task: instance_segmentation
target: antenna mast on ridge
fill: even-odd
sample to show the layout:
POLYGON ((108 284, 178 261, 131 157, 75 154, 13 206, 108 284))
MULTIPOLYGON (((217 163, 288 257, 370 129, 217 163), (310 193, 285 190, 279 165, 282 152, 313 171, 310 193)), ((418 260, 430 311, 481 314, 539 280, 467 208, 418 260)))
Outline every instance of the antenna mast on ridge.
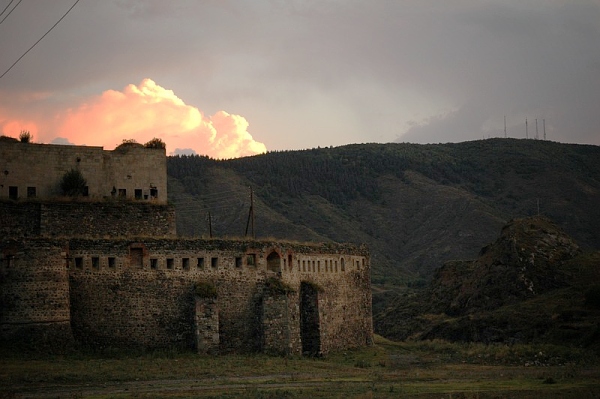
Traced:
POLYGON ((545 119, 543 119, 543 136, 544 140, 546 140, 546 136, 545 125, 545 119))
POLYGON ((528 139, 528 124, 527 117, 525 122, 526 130, 526 139, 528 139))
POLYGON ((504 116, 504 138, 507 138, 506 125, 506 116, 504 116))

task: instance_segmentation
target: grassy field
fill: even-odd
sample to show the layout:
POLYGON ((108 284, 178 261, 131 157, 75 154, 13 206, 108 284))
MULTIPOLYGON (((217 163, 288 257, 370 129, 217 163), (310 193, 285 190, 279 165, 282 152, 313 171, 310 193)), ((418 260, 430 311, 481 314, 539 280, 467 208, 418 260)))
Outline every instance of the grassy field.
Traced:
POLYGON ((141 354, 126 353, 92 354, 79 352, 60 356, 37 356, 4 351, 0 360, 0 398, 153 398, 157 397, 180 398, 386 398, 407 397, 430 398, 598 398, 600 394, 600 363, 594 355, 585 351, 563 347, 503 346, 487 346, 471 344, 451 344, 441 341, 414 343, 396 343, 377 337, 374 347, 337 353, 321 358, 287 358, 256 355, 199 356, 192 353, 157 352, 141 354))

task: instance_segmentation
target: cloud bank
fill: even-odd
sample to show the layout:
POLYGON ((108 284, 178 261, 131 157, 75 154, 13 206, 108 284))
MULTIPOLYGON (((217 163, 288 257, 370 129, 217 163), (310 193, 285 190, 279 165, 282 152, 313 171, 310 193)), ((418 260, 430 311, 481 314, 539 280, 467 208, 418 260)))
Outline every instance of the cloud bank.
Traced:
POLYGON ((3 134, 17 137, 21 130, 29 130, 38 142, 57 142, 57 137, 62 142, 113 148, 126 139, 133 139, 143 144, 156 136, 166 142, 169 154, 181 153, 181 149, 185 149, 185 153, 195 153, 223 159, 253 155, 266 152, 266 147, 263 143, 256 141, 248 131, 249 124, 244 117, 220 111, 211 116, 206 116, 198 108, 186 104, 171 90, 165 89, 150 79, 144 79, 138 86, 131 84, 125 87, 122 91, 108 90, 97 96, 93 96, 66 110, 59 112, 51 118, 46 117, 41 120, 29 120, 0 118, 3 134))

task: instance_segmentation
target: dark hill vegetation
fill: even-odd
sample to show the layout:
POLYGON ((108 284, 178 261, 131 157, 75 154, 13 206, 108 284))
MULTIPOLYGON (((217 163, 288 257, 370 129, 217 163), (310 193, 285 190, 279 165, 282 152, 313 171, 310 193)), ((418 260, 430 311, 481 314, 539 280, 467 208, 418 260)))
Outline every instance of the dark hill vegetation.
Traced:
POLYGON ((429 287, 413 296, 398 296, 388 303, 385 309, 375 315, 376 329, 388 337, 396 339, 440 339, 471 342, 536 343, 541 342, 572 345, 600 350, 600 252, 583 253, 575 242, 547 218, 537 216, 510 221, 502 230, 500 237, 492 244, 483 248, 475 261, 450 261, 436 271, 429 287))
POLYGON ((469 258, 483 246, 494 240, 500 228, 511 218, 542 214, 552 219, 584 248, 600 248, 600 147, 535 140, 491 139, 454 144, 423 145, 411 144, 367 144, 299 151, 274 152, 252 157, 219 161, 200 156, 168 157, 169 197, 176 207, 178 232, 184 235, 209 236, 208 213, 215 236, 242 236, 249 226, 249 185, 255 191, 255 236, 297 240, 364 242, 371 248, 374 284, 394 283, 422 285, 431 278, 433 270, 449 260, 469 258))

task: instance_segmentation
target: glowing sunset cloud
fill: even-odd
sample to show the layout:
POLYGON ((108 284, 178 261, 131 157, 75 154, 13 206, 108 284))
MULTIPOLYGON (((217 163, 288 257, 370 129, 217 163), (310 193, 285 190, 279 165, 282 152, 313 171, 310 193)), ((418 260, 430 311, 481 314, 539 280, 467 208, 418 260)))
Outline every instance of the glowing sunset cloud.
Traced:
POLYGON ((172 154, 184 149, 215 158, 232 158, 267 152, 264 144, 256 141, 247 130, 249 124, 243 116, 229 114, 221 110, 211 117, 207 117, 197 108, 186 104, 171 91, 160 86, 150 79, 144 79, 139 86, 129 85, 122 91, 109 90, 96 97, 91 98, 78 106, 58 114, 54 121, 34 123, 30 121, 3 120, 3 134, 17 136, 21 129, 30 130, 34 135, 35 140, 48 142, 58 137, 70 143, 100 146, 111 149, 118 145, 125 139, 133 139, 142 144, 157 136, 167 143, 167 151, 172 154), (47 130, 50 125, 56 126, 51 137, 47 132, 42 138, 36 135, 38 130, 47 130))

